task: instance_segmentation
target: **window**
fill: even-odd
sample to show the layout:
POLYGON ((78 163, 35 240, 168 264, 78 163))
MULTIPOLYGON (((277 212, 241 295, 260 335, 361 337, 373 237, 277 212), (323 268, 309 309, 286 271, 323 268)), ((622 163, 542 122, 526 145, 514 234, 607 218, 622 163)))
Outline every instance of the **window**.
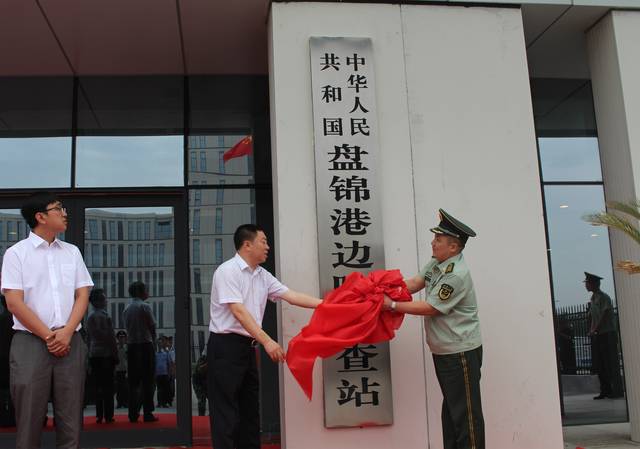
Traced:
POLYGON ((204 323, 203 303, 201 297, 197 297, 199 298, 196 298, 196 324, 201 325, 205 324, 204 323))
POLYGON ((169 239, 172 237, 171 234, 171 222, 169 221, 160 221, 156 222, 156 239, 169 239))
POLYGON ((196 239, 194 239, 192 245, 192 260, 194 264, 200 264, 200 240, 196 239))
POLYGON ((225 172, 225 166, 224 155, 224 151, 219 151, 218 154, 218 169, 220 174, 224 174, 225 172))
POLYGON ((89 233, 88 237, 93 240, 98 239, 98 231, 97 220, 93 219, 89 219, 88 222, 88 233, 89 233))
POLYGON ((153 244, 152 250, 153 260, 153 266, 157 266, 158 264, 158 246, 157 244, 153 244))
POLYGON ((193 205, 196 206, 201 206, 202 191, 200 190, 195 190, 194 193, 194 201, 193 205))
POLYGON ((151 222, 147 221, 145 221, 144 224, 144 240, 150 240, 151 238, 151 222))
POLYGON ((194 234, 199 234, 200 230, 200 210, 198 209, 194 209, 193 213, 192 230, 194 234))
POLYGON ((76 180, 76 187, 109 187, 182 186, 184 182, 184 108, 185 100, 183 92, 184 78, 180 76, 83 76, 76 78, 78 86, 77 97, 76 180), (127 167, 135 167, 144 169, 122 169, 127 167))
POLYGON ((146 267, 150 267, 151 265, 151 249, 149 244, 145 244, 144 247, 144 262, 146 267))
POLYGON ((127 246, 128 260, 128 267, 133 267, 135 264, 135 258, 134 247, 132 244, 128 244, 127 246))
POLYGON ((124 246, 121 244, 119 244, 118 247, 118 262, 117 266, 119 267, 123 267, 124 265, 124 246))
POLYGON ((223 261, 223 248, 222 239, 217 238, 216 240, 215 238, 215 263, 220 265, 223 261))
POLYGON ((127 239, 129 240, 133 240, 135 239, 135 235, 134 231, 135 223, 131 221, 127 222, 127 239))
POLYGON ((164 266, 165 262, 165 245, 166 244, 162 243, 160 244, 159 245, 159 266, 164 266))
POLYGON ((197 152, 195 151, 191 151, 190 154, 190 160, 191 166, 190 170, 193 172, 198 172, 197 157, 197 152))
MULTIPOLYGON (((219 205, 223 205, 224 203, 224 189, 222 188, 216 190, 216 204, 219 205)), ((220 182, 221 186, 224 186, 224 182, 222 181, 220 182)))
POLYGON ((136 250, 137 256, 137 266, 143 266, 144 263, 142 251, 142 244, 137 244, 136 246, 137 252, 136 250))
POLYGON ((206 172, 207 170, 206 156, 206 152, 202 151, 204 152, 200 152, 200 171, 202 172, 206 172))
MULTIPOLYGON (((604 210, 605 199, 591 86, 589 80, 549 79, 532 79, 531 83, 547 230, 547 250, 551 275, 551 295, 553 303, 557 346, 558 371, 563 387, 572 379, 592 374, 594 356, 588 331, 591 324, 587 309, 591 294, 584 289, 584 272, 591 272, 603 277, 600 288, 612 298, 616 322, 615 294, 609 236, 606 228, 594 227, 583 220, 583 215, 604 210)), ((593 396, 592 391, 571 382, 573 388, 563 389, 561 397, 564 405, 563 425, 590 424, 627 420, 623 399, 619 399, 618 408, 594 406, 574 399, 593 396)))
POLYGON ((222 232, 223 226, 223 216, 222 218, 223 209, 219 207, 215 209, 215 231, 213 231, 217 234, 221 234, 223 231, 222 232))
POLYGON ((99 267, 100 265, 100 248, 99 244, 91 244, 91 266, 94 267, 99 267))
POLYGON ((115 221, 109 221, 109 240, 116 240, 116 225, 115 221))
POLYGON ((125 297, 124 278, 124 272, 118 272, 118 296, 119 298, 123 298, 125 297))
POLYGON ((142 226, 143 226, 141 221, 137 221, 139 222, 136 222, 136 239, 139 240, 143 240, 144 238, 142 230, 142 226))
POLYGON ((111 244, 110 247, 110 265, 111 267, 115 267, 118 265, 117 260, 117 255, 116 246, 115 244, 111 244))
POLYGON ((194 278, 194 293, 200 293, 202 292, 201 279, 201 272, 199 268, 193 268, 194 278))

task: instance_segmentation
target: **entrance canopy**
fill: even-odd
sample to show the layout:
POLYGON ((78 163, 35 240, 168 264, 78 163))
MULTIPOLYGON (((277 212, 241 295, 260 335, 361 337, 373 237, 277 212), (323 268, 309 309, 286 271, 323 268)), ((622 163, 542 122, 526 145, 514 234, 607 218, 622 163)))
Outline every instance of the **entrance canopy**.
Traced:
POLYGON ((3 0, 0 4, 0 76, 84 75, 221 74, 236 74, 254 75, 267 73, 267 20, 269 0, 212 1, 208 0, 116 0, 107 1, 63 0, 3 0))

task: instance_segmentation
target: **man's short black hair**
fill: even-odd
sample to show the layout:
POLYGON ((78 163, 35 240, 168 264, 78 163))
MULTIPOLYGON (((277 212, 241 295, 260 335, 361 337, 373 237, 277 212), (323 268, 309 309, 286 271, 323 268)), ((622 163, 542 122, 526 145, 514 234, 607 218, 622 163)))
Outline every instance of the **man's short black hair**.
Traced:
POLYGON ((137 298, 144 299, 145 294, 147 293, 146 286, 142 281, 134 281, 129 287, 128 291, 130 296, 133 298, 137 298))
POLYGON ((104 290, 100 288, 93 288, 89 296, 89 301, 93 307, 98 308, 102 308, 106 302, 106 296, 104 290))
POLYGON ((60 202, 60 200, 58 196, 51 192, 45 191, 39 191, 28 197, 21 207, 21 214, 31 229, 35 229, 38 223, 35 216, 38 212, 45 212, 49 204, 60 202))
POLYGON ((236 230, 234 234, 234 241, 235 249, 238 250, 242 247, 242 244, 246 241, 253 241, 256 237, 259 231, 265 232, 262 228, 256 225, 252 224, 244 224, 239 226, 236 230))

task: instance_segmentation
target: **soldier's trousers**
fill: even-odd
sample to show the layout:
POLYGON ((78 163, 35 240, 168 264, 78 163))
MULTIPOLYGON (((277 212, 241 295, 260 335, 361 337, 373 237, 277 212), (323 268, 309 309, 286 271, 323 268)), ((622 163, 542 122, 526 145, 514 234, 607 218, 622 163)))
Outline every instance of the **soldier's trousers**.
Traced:
POLYGON ((442 422, 444 445, 444 449, 485 449, 484 422, 481 402, 480 383, 482 360, 482 346, 473 350, 460 353, 433 356, 436 373, 443 394, 442 415, 442 422))

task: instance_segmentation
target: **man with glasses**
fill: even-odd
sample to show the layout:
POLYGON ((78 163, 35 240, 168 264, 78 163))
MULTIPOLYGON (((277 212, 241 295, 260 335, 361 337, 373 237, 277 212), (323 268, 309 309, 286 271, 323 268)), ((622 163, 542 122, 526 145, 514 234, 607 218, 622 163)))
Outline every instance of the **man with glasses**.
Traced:
POLYGON ((55 237, 66 230, 68 218, 64 207, 56 196, 47 192, 39 192, 27 199, 20 211, 31 229, 29 236, 7 249, 3 260, 1 289, 6 298, 8 309, 13 314, 15 334, 10 348, 10 390, 15 405, 17 426, 16 449, 32 449, 40 447, 42 430, 47 411, 47 403, 52 391, 56 430, 56 448, 61 449, 75 449, 79 447, 84 391, 85 363, 87 348, 78 332, 81 320, 87 310, 89 290, 93 283, 78 248, 55 237))

